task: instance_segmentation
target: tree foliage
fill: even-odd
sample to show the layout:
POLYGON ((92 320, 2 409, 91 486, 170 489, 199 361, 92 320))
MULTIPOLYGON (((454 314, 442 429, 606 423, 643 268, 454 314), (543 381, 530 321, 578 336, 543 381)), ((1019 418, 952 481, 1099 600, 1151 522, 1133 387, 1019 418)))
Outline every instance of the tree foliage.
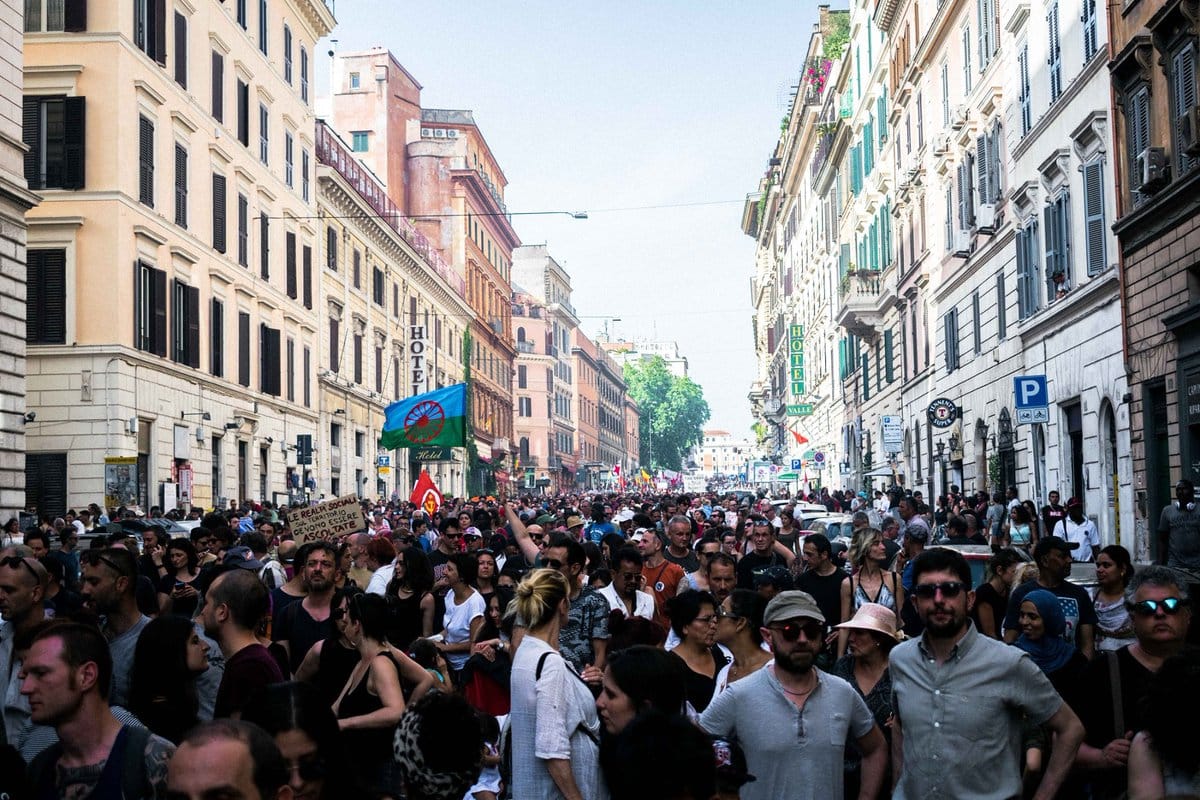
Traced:
POLYGON ((710 411, 700 386, 689 378, 672 375, 663 357, 655 356, 649 359, 625 365, 624 374, 630 395, 638 405, 640 414, 640 461, 644 465, 680 471, 688 450, 701 441, 702 427, 710 418, 710 411))

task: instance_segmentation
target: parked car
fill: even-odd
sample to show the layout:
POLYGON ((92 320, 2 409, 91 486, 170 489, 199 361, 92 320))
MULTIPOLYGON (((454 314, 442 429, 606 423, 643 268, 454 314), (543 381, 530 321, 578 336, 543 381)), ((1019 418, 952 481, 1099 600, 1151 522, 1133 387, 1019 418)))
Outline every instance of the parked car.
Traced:
MULTIPOLYGON (((933 547, 955 550, 962 554, 970 566, 972 578, 972 587, 976 588, 988 579, 987 566, 993 554, 991 547, 987 545, 967 544, 934 544, 933 547)), ((1017 550, 1023 561, 1030 562, 1033 561, 1023 550, 1017 550)))

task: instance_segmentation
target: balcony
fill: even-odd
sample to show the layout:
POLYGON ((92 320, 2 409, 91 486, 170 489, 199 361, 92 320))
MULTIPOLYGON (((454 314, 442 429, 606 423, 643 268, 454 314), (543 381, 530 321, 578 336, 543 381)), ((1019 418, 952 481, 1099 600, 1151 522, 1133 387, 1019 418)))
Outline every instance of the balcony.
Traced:
POLYGON ((763 405, 763 416, 774 419, 783 418, 786 407, 782 398, 773 395, 766 398, 763 405))
POLYGON ((532 454, 519 455, 520 468, 535 468, 539 466, 539 456, 532 454))
POLYGON ((533 342, 529 341, 517 341, 516 346, 517 352, 521 354, 532 354, 536 351, 533 342))
POLYGON ((872 338, 877 331, 881 329, 891 296, 884 286, 883 273, 872 270, 858 270, 849 272, 843 277, 839 289, 840 301, 836 319, 837 324, 849 332, 863 338, 872 338))

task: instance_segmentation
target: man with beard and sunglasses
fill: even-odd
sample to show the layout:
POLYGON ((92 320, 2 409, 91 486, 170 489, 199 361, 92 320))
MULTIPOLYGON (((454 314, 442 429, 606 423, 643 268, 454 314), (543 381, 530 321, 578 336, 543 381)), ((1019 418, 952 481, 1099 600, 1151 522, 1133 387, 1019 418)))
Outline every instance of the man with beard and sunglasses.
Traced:
POLYGON ((914 601, 925 628, 923 635, 894 647, 889 658, 893 690, 892 758, 896 784, 893 798, 957 797, 1002 800, 1022 796, 1021 749, 1023 720, 1044 726, 1055 743, 1034 797, 1046 800, 1055 796, 1068 774, 1084 733, 1082 724, 1032 659, 1021 650, 980 634, 968 618, 973 599, 970 567, 960 552, 943 547, 923 551, 913 562, 914 601))
POLYGON ((780 593, 770 601, 764 613, 762 635, 769 643, 776 660, 718 694, 699 718, 701 727, 709 734, 723 738, 735 734, 746 752, 747 768, 757 779, 741 788, 741 800, 841 798, 843 794, 843 758, 846 739, 853 738, 863 753, 859 799, 879 796, 887 763, 886 742, 863 698, 846 681, 815 668, 815 660, 826 636, 825 620, 815 600, 805 592, 794 590, 780 593))

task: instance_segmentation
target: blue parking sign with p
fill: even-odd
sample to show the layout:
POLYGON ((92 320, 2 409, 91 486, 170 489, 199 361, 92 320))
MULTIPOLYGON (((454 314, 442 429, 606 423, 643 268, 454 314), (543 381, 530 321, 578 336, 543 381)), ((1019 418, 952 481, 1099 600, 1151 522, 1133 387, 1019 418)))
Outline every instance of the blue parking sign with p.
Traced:
POLYGON ((1049 421, 1048 407, 1049 403, 1049 396, 1046 375, 1026 375, 1014 377, 1014 389, 1016 414, 1018 423, 1044 423, 1049 421))

